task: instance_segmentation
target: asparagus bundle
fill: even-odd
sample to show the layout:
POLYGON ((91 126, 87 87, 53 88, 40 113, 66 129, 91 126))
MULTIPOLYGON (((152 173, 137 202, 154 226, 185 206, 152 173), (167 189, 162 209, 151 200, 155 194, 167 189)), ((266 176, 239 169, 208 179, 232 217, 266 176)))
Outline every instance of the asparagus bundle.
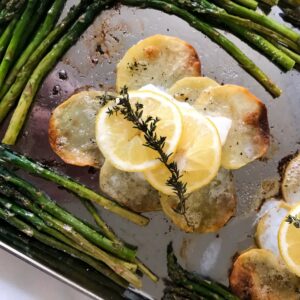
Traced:
MULTIPOLYGON (((22 94, 17 107, 13 115, 3 140, 4 143, 9 144, 14 144, 21 130, 32 102, 34 99, 42 82, 58 61, 66 52, 78 39, 81 35, 92 22, 99 12, 106 8, 113 1, 109 0, 104 1, 98 0, 100 1, 95 1, 89 6, 85 12, 62 38, 44 58, 39 64, 31 76, 22 94)), ((1 82, 1 65, 0 67, 0 84, 1 82)))
MULTIPOLYGON (((232 294, 227 288, 222 285, 199 276, 189 272, 185 270, 178 264, 177 259, 173 251, 172 243, 169 243, 167 251, 167 257, 168 275, 174 284, 166 288, 165 293, 168 297, 173 294, 177 294, 181 295, 187 299, 217 299, 238 300, 239 298, 232 294), (189 298, 190 295, 193 298, 189 298)), ((163 299, 175 299, 173 298, 165 298, 163 299)))
POLYGON ((113 212, 139 225, 147 225, 149 221, 147 218, 142 216, 127 209, 122 207, 116 203, 89 189, 85 186, 75 181, 69 177, 65 175, 60 174, 54 170, 45 166, 40 163, 35 162, 22 155, 16 153, 12 151, 3 145, 0 144, 0 160, 5 161, 25 170, 35 175, 51 181, 63 187, 77 195, 82 198, 93 201, 104 207, 104 208, 113 212))
POLYGON ((20 71, 18 75, 15 68, 13 69, 4 83, 2 87, 0 87, 0 123, 2 122, 21 94, 27 82, 35 68, 36 67, 52 45, 58 40, 79 16, 80 16, 82 12, 91 1, 92 0, 81 0, 79 4, 75 7, 71 8, 69 12, 65 18, 53 29, 39 46, 31 55, 28 59, 25 65, 24 64, 20 71))
POLYGON ((38 1, 36 0, 28 0, 27 6, 22 15, 20 19, 17 23, 10 42, 7 49, 3 59, 0 65, 0 87, 1 87, 11 66, 15 59, 17 55, 18 48, 25 36, 28 31, 28 25, 33 17, 35 12, 38 1))
MULTIPOLYGON (((75 217, 55 204, 46 194, 38 190, 29 183, 18 177, 16 175, 1 167, 0 173, 1 181, 1 194, 21 204, 24 208, 21 207, 7 198, 0 197, 0 204, 10 212, 0 211, 0 217, 27 234, 32 235, 39 239, 45 235, 40 233, 41 230, 54 237, 67 247, 71 247, 87 255, 103 262, 112 270, 124 278, 127 282, 132 284, 137 287, 142 286, 139 278, 135 275, 136 265, 130 262, 135 258, 135 251, 124 246, 107 239, 75 217), (38 229, 33 229, 30 225, 19 221, 15 214, 23 218, 27 221, 34 225, 38 229), (120 259, 104 251, 107 250, 121 258, 120 259), (21 195, 20 190, 30 196, 21 195)), ((49 245, 58 248, 57 246, 50 243, 49 245)))
POLYGON ((14 18, 15 18, 22 9, 26 3, 26 0, 2 0, 0 4, 0 9, 1 7, 0 14, 0 24, 2 24, 12 20, 14 18))

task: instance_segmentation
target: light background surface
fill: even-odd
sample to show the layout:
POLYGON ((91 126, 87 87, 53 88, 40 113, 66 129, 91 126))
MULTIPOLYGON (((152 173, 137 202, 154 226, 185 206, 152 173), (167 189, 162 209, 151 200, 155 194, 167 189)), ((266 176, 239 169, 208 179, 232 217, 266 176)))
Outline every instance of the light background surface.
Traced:
POLYGON ((0 250, 0 286, 1 300, 79 300, 90 300, 90 298, 78 291, 43 272, 24 262, 18 258, 1 249, 0 250))

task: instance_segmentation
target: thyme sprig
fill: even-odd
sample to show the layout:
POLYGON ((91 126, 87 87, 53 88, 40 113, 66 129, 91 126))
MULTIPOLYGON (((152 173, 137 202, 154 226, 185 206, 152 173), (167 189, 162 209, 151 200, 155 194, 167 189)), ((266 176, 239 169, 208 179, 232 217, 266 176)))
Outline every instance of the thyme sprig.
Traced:
POLYGON ((172 153, 168 154, 164 152, 164 148, 166 141, 166 137, 158 136, 156 132, 157 124, 160 120, 156 117, 148 116, 144 119, 143 118, 144 111, 143 110, 143 104, 137 102, 133 108, 131 105, 127 88, 124 86, 119 97, 110 96, 106 95, 102 96, 102 103, 107 103, 114 98, 116 103, 115 105, 108 109, 107 113, 111 116, 114 114, 122 114, 124 118, 133 124, 133 127, 143 132, 146 141, 144 145, 145 146, 156 151, 159 155, 158 159, 164 164, 171 174, 166 183, 167 186, 171 187, 175 195, 179 198, 179 203, 176 209, 176 212, 185 215, 185 205, 187 198, 186 191, 187 193, 187 184, 181 180, 182 176, 176 162, 170 160, 172 153))
POLYGON ((290 223, 288 224, 293 224, 296 228, 300 228, 300 219, 295 216, 290 215, 286 218, 286 222, 290 223))

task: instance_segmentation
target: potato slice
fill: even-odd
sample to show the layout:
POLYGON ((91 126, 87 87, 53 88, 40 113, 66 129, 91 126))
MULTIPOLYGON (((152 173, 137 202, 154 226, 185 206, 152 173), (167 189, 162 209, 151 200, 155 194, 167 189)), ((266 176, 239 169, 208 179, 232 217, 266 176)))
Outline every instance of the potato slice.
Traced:
POLYGON ((101 104, 97 97, 103 95, 103 92, 97 91, 83 91, 72 96, 57 107, 56 107, 51 116, 49 126, 49 138, 50 144, 54 152, 64 161, 69 164, 80 166, 90 166, 99 167, 104 160, 95 140, 95 119, 101 104))
POLYGON ((116 201, 123 205, 128 207, 133 210, 137 212, 145 212, 161 210, 161 207, 159 198, 159 194, 143 177, 141 173, 126 172, 119 170, 114 167, 106 160, 100 171, 100 186, 101 190, 116 201))
POLYGON ((300 300, 300 292, 299 288, 300 284, 300 278, 290 272, 283 263, 280 262, 272 252, 264 249, 253 249, 245 252, 238 257, 234 263, 229 279, 232 291, 241 299, 262 300, 281 300, 285 299, 294 300, 300 300))
POLYGON ((259 247, 271 251, 275 256, 280 257, 280 254, 278 244, 278 232, 282 221, 288 213, 291 208, 286 202, 272 199, 265 202, 263 206, 261 207, 261 211, 264 211, 261 216, 258 222, 255 237, 256 242, 259 247))
POLYGON ((186 211, 185 216, 177 213, 173 210, 178 206, 178 198, 174 196, 168 196, 161 193, 161 202, 162 208, 165 213, 173 222, 177 226, 186 232, 197 232, 201 233, 210 232, 215 232, 222 228, 235 213, 237 202, 233 180, 231 172, 224 169, 220 169, 219 173, 213 181, 208 185, 190 194, 190 195, 186 202, 186 211))
POLYGON ((237 169, 242 167, 265 154, 269 145, 269 128, 267 114, 267 110, 264 104, 244 87, 232 85, 225 85, 204 91, 199 98, 195 101, 194 106, 198 111, 211 116, 220 116, 232 119, 232 125, 222 152, 222 166, 227 169, 237 169))
POLYGON ((295 204, 300 202, 300 154, 297 154, 287 165, 284 172, 281 187, 282 192, 284 200, 291 204, 295 204))
POLYGON ((173 96, 176 100, 181 101, 188 102, 189 104, 193 104, 203 91, 209 88, 219 86, 219 84, 215 81, 214 80, 207 77, 185 77, 176 82, 168 91, 169 94, 173 96))
POLYGON ((168 88, 181 78, 188 76, 200 76, 201 72, 200 60, 194 48, 186 42, 178 38, 164 35, 154 35, 139 42, 128 50, 123 58, 119 63, 117 67, 117 74, 116 83, 117 91, 120 91, 125 85, 131 90, 136 90, 147 84, 151 84, 163 87, 168 88))

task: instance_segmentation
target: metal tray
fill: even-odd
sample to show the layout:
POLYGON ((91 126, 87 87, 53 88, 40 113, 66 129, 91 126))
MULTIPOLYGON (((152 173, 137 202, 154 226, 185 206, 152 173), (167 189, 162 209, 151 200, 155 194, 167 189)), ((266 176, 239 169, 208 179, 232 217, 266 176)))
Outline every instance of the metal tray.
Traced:
MULTIPOLYGON (((300 137, 300 74, 295 70, 285 74, 264 57, 236 38, 228 34, 231 39, 283 88, 283 95, 275 100, 222 49, 202 34, 180 19, 151 9, 144 10, 119 6, 101 14, 73 48, 65 56, 45 81, 34 104, 22 135, 15 149, 35 159, 53 164, 57 169, 70 175, 98 191, 98 171, 92 169, 67 166, 53 153, 49 146, 47 130, 51 110, 77 90, 89 87, 98 89, 113 90, 115 81, 115 67, 128 48, 143 38, 158 33, 180 37, 195 47, 201 57, 203 74, 216 79, 219 83, 231 83, 245 86, 265 102, 268 108, 272 139, 272 143, 267 159, 255 162, 234 173, 239 202, 237 215, 221 230, 214 234, 187 234, 180 231, 160 212, 146 214, 152 220, 147 227, 141 228, 108 212, 102 211, 102 216, 121 238, 139 247, 139 257, 162 278, 166 277, 166 245, 173 240, 176 252, 182 265, 192 271, 196 271, 226 284, 227 278, 233 255, 238 251, 253 245, 253 223, 255 219, 255 210, 262 197, 260 191, 262 181, 271 182, 278 180, 277 166, 281 158, 296 151, 299 147, 300 137), (58 74, 60 70, 65 70, 68 75, 68 80, 61 80, 58 74)), ((119 299, 124 291, 110 285, 106 285, 104 279, 81 263, 75 261, 76 268, 81 268, 80 277, 74 269, 54 265, 45 253, 38 255, 31 248, 31 242, 16 245, 4 234, 0 234, 1 246, 24 260, 70 284, 96 299, 119 299)), ((92 222, 89 215, 76 197, 43 180, 26 176, 32 182, 46 191, 63 206, 82 218, 92 222)), ((155 299, 161 298, 164 285, 162 279, 156 285, 144 277, 143 282, 143 292, 155 299)), ((270 14, 278 19, 278 10, 274 9, 270 14)), ((66 10, 77 1, 68 0, 66 10)), ((0 227, 13 232, 11 228, 1 223, 0 227)), ((126 291, 128 298, 133 295, 126 291)))

